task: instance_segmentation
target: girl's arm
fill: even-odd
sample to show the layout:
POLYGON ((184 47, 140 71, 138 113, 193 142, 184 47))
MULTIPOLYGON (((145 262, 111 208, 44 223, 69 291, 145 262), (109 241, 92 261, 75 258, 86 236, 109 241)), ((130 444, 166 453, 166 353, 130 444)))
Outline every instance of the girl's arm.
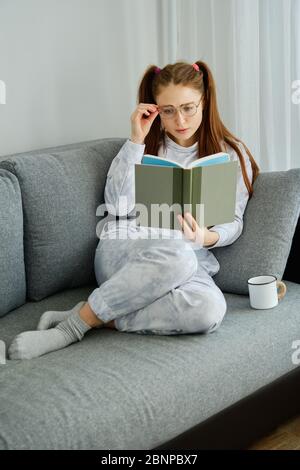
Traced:
POLYGON ((135 163, 141 163, 145 148, 145 144, 137 144, 128 139, 121 148, 119 152, 113 160, 108 171, 104 193, 104 198, 107 209, 109 213, 115 216, 119 215, 124 216, 130 213, 135 208, 135 163))
MULTIPOLYGON (((249 197, 248 191, 244 181, 238 156, 234 150, 232 149, 231 153, 233 157, 233 160, 238 160, 238 170, 237 185, 236 204, 234 221, 230 223, 217 225, 213 226, 210 230, 212 232, 216 232, 219 236, 218 241, 214 244, 207 247, 208 249, 218 247, 226 246, 231 244, 238 239, 242 232, 243 228, 243 216, 249 197)), ((250 160, 243 145, 238 143, 240 149, 245 160, 246 165, 246 169, 250 182, 252 181, 252 169, 250 160)))

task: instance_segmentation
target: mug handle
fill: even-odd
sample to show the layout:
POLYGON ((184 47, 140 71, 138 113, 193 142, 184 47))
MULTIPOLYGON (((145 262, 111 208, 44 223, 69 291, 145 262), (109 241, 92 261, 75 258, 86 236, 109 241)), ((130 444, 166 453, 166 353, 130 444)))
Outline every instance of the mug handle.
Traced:
POLYGON ((280 281, 277 280, 276 282, 278 293, 278 300, 281 300, 285 295, 287 290, 286 286, 284 282, 280 281))

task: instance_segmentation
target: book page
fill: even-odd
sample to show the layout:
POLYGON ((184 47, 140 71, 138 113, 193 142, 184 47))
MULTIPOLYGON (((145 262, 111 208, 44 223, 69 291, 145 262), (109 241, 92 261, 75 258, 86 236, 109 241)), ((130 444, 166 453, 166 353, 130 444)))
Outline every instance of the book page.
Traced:
POLYGON ((143 156, 142 161, 141 163, 147 165, 156 165, 168 167, 175 167, 184 168, 180 163, 164 158, 155 156, 148 154, 147 154, 143 156))
POLYGON ((212 165, 216 164, 223 163, 230 161, 230 157, 228 153, 220 152, 209 156, 200 158, 191 163, 188 167, 188 168, 192 168, 194 167, 212 165))

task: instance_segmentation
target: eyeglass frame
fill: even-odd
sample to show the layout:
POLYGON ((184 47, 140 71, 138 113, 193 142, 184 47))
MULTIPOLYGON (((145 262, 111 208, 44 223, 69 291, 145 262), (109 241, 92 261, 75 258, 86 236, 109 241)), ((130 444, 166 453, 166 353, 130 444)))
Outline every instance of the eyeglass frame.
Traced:
MULTIPOLYGON (((195 115, 196 115, 198 108, 202 100, 203 96, 201 96, 200 100, 197 106, 195 102, 189 102, 176 107, 172 105, 168 105, 164 106, 161 107, 157 105, 158 111, 160 115, 160 112, 159 112, 161 108, 170 108, 172 107, 176 111, 183 106, 189 105, 190 104, 194 104, 196 107, 196 111, 193 115, 189 116, 183 116, 186 117, 192 117, 195 115)), ((174 115, 169 117, 165 117, 165 119, 170 119, 175 117, 176 116, 176 112, 174 115)))

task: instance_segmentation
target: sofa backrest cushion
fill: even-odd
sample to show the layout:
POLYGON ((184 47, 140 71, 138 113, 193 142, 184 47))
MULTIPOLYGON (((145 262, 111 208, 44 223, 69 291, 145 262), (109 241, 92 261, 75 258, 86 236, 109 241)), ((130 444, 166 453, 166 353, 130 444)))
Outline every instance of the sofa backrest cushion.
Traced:
POLYGON ((24 258, 23 235, 23 217, 21 193, 17 177, 4 169, 0 169, 0 272, 0 317, 12 310, 20 306, 26 302, 26 284, 24 258))
POLYGON ((116 155, 126 139, 117 138, 115 139, 101 139, 76 145, 64 146, 62 151, 56 148, 13 155, 0 162, 0 167, 5 168, 17 176, 21 188, 24 216, 24 246, 27 283, 27 297, 32 300, 39 300, 61 290, 96 283, 94 272, 94 258, 96 246, 99 241, 96 232, 96 226, 100 216, 95 216, 98 205, 104 203, 104 191, 106 176, 112 160, 116 155))
POLYGON ((247 280, 251 277, 270 274, 275 275, 278 279, 282 279, 288 259, 297 222, 299 217, 300 203, 300 168, 285 171, 265 172, 259 174, 253 186, 254 192, 245 209, 243 231, 240 237, 231 245, 211 249, 218 260, 220 265, 220 271, 215 275, 214 280, 221 290, 225 292, 240 294, 248 294, 247 280))

